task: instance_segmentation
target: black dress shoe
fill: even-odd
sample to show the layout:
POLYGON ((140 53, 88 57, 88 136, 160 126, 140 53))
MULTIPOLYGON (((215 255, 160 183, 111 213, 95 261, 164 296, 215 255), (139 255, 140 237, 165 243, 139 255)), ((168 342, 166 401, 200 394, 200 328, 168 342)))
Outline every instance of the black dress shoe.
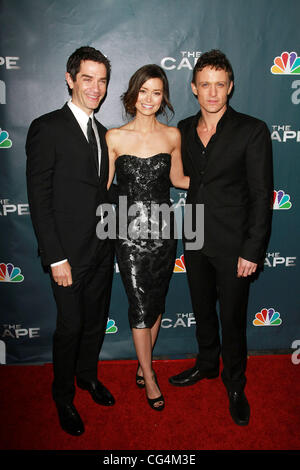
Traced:
POLYGON ((91 396, 96 403, 102 405, 107 406, 111 406, 115 404, 115 400, 111 393, 109 391, 102 383, 97 380, 98 381, 87 382, 83 380, 79 379, 77 379, 77 383, 78 387, 84 390, 88 390, 91 396))
POLYGON ((56 404, 57 408, 60 424, 63 430, 69 434, 76 436, 80 436, 84 431, 84 425, 82 421, 78 412, 73 404, 61 405, 56 404))
POLYGON ((229 401, 229 408, 231 416, 233 420, 236 424, 241 426, 249 424, 250 412, 250 407, 244 392, 232 392, 228 391, 229 401))
POLYGON ((192 385, 205 378, 210 379, 217 378, 219 374, 219 370, 215 370, 208 372, 207 370, 206 372, 199 369, 195 366, 194 367, 184 371, 181 373, 177 375, 173 376, 169 378, 169 382, 173 385, 178 386, 187 386, 192 385))

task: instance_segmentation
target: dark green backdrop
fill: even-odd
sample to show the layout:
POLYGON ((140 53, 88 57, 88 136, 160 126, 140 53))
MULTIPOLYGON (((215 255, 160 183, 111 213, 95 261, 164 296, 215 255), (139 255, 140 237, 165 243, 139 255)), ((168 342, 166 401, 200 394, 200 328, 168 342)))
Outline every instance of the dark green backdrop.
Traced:
MULTIPOLYGON (((253 351, 292 349, 300 344, 299 289, 299 233, 300 89, 300 40, 299 26, 300 4, 297 0, 86 0, 2 0, 0 4, 1 21, 0 38, 0 221, 1 236, 0 257, 0 363, 34 363, 51 361, 51 347, 55 318, 55 306, 47 276, 43 272, 37 253, 37 246, 30 220, 25 181, 25 139, 30 122, 37 116, 62 106, 68 98, 64 77, 66 60, 77 47, 88 44, 100 49, 112 61, 112 75, 107 98, 97 116, 106 127, 119 126, 124 122, 120 98, 133 72, 145 63, 158 63, 165 69, 170 83, 171 99, 176 112, 171 124, 176 125, 179 120, 196 112, 198 108, 190 88, 191 73, 194 62, 201 52, 215 48, 223 50, 231 60, 235 73, 235 92, 230 104, 236 109, 265 120, 272 134, 273 143, 275 192, 272 236, 269 244, 264 271, 252 286, 248 314, 248 347, 253 351)), ((178 246, 178 267, 172 278, 164 317, 155 355, 172 358, 196 353, 195 326, 182 259, 182 242, 178 246)), ((107 333, 101 357, 105 359, 135 358, 127 317, 127 301, 116 266, 107 333)), ((184 204, 184 192, 172 190, 174 204, 184 204)))

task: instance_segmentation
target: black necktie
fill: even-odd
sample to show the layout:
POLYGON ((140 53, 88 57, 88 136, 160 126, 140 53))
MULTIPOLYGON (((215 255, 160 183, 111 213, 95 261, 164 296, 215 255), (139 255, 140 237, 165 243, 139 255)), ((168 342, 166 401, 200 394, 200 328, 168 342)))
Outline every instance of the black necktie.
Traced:
POLYGON ((96 165, 97 171, 98 174, 99 172, 99 167, 98 148, 97 143, 94 131, 92 127, 92 120, 93 119, 89 118, 87 128, 87 132, 88 140, 92 150, 96 165))

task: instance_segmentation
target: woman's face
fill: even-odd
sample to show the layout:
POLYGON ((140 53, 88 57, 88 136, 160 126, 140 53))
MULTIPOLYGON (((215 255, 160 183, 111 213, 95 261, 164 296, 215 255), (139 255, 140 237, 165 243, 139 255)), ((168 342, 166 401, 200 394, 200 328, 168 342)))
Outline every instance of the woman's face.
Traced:
POLYGON ((144 115, 152 115, 156 113, 160 108, 161 104, 163 100, 163 81, 159 78, 150 78, 143 84, 139 91, 137 101, 135 105, 137 113, 140 113, 144 115))

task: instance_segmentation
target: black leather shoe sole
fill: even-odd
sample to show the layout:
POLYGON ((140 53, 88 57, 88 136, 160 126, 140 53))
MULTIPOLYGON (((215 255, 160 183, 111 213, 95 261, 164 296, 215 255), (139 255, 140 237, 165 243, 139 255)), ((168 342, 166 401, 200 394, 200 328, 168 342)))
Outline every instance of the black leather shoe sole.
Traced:
POLYGON ((71 425, 65 425, 60 421, 61 428, 67 433, 73 436, 81 436, 84 432, 84 427, 80 427, 71 425))
POLYGON ((246 420, 242 420, 237 417, 234 411, 233 410, 232 412, 230 408, 230 412, 232 418, 235 423, 236 424, 240 426, 247 426, 249 422, 249 418, 246 420))

